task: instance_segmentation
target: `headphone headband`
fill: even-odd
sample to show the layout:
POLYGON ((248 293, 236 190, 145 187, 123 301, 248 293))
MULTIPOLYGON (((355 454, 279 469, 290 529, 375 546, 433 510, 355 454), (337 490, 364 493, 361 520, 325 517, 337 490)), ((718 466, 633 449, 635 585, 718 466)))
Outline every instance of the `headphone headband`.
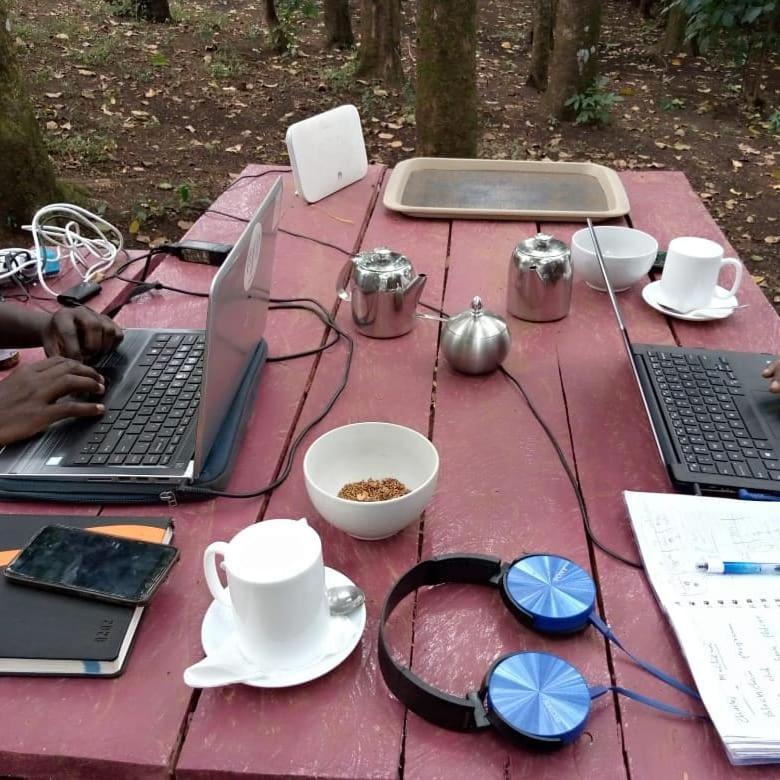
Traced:
POLYGON ((388 594, 381 612, 378 648, 379 665, 386 683, 391 692, 411 710, 428 721, 452 730, 469 731, 490 727, 478 691, 471 692, 465 697, 458 697, 435 688, 424 681, 407 667, 399 664, 393 658, 387 643, 385 628, 387 620, 395 608, 402 600, 420 587, 451 583, 475 584, 496 586, 500 580, 503 569, 501 561, 493 556, 456 554, 439 556, 423 561, 412 568, 403 575, 388 594))

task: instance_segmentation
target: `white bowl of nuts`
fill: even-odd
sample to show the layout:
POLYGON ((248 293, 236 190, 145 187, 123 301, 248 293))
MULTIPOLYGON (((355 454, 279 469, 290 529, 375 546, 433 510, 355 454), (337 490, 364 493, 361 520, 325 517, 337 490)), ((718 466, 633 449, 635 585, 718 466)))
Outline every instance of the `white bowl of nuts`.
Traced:
POLYGON ((385 422, 363 422, 340 427, 323 434, 308 449, 303 464, 305 483, 310 500, 321 516, 332 525, 359 539, 374 540, 389 537, 418 519, 435 492, 439 469, 439 458, 436 448, 427 438, 413 429, 385 422))

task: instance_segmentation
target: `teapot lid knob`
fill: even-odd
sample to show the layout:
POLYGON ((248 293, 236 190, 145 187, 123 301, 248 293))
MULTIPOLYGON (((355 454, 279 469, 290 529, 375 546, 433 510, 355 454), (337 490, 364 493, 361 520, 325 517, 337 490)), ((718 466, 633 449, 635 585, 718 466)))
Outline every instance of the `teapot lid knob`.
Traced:
POLYGON ((479 315, 483 314, 484 308, 481 298, 478 296, 474 296, 471 302, 472 313, 475 315, 479 315))
POLYGON ((544 249, 548 248, 549 244, 552 239, 551 235, 545 233, 539 232, 535 237, 534 244, 537 248, 544 249))

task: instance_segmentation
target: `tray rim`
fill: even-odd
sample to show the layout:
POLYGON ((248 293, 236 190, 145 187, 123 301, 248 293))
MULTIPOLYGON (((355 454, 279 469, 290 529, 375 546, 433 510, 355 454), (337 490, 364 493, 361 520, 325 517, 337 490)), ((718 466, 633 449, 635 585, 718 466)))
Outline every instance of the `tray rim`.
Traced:
POLYGON ((594 162, 501 160, 466 158, 415 157, 399 162, 392 171, 383 195, 383 205, 390 210, 417 217, 480 219, 546 219, 562 221, 583 221, 588 217, 598 221, 623 216, 631 211, 628 196, 616 171, 606 166, 594 162), (498 209, 452 208, 406 205, 400 201, 412 172, 419 170, 440 170, 539 171, 553 166, 560 173, 580 173, 594 176, 600 183, 607 199, 607 208, 593 212, 581 210, 498 209))

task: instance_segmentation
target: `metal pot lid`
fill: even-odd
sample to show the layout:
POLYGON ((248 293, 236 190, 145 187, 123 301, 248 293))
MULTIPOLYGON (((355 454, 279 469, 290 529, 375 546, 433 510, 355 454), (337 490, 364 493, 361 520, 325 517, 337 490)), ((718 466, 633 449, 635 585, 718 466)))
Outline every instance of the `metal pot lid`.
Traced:
POLYGON ((355 258, 356 264, 361 270, 377 273, 388 274, 398 273, 405 274, 411 271, 412 265, 408 258, 402 254, 393 251, 385 247, 381 247, 359 253, 355 258))
POLYGON ((549 235, 544 233, 539 233, 533 237, 525 240, 519 243, 514 250, 515 255, 540 261, 561 257, 569 254, 569 248, 564 242, 549 235))
POLYGON ((484 339, 493 338, 501 335, 507 331, 507 324, 503 317, 485 309, 479 296, 475 296, 471 303, 471 308, 450 317, 447 321, 445 327, 451 334, 474 339, 484 339))

